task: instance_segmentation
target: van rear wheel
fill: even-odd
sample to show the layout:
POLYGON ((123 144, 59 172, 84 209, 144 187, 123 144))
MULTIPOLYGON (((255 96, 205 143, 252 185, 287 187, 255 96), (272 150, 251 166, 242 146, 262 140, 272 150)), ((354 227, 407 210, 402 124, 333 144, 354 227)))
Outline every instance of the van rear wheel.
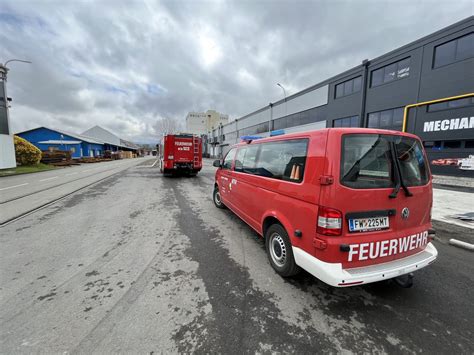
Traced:
POLYGON ((217 208, 224 209, 225 207, 221 199, 221 197, 218 186, 215 186, 213 193, 213 201, 215 205, 217 208))
POLYGON ((293 276, 300 272, 299 266, 295 264, 291 243, 286 230, 279 224, 272 224, 267 230, 265 234, 265 241, 268 258, 272 267, 280 276, 285 277, 293 276))

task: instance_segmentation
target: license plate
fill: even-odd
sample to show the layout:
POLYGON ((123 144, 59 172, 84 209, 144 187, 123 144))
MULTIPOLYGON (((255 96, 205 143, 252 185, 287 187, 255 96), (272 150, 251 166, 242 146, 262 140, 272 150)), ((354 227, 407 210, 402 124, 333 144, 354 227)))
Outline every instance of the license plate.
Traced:
POLYGON ((366 231, 379 230, 389 228, 389 216, 383 217, 364 218, 356 219, 349 219, 349 231, 353 232, 362 231, 366 231))

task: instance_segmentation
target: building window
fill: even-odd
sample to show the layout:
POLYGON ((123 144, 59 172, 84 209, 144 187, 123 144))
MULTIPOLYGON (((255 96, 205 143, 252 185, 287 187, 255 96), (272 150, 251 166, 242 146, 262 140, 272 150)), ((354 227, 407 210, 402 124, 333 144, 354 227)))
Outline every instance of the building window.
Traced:
POLYGON ((396 130, 401 130, 403 121, 403 114, 404 108, 396 108, 394 109, 386 110, 370 113, 369 112, 368 119, 368 128, 376 128, 396 130))
POLYGON ((273 122, 273 130, 277 130, 302 125, 308 124, 312 123, 326 120, 326 111, 320 107, 316 107, 311 109, 293 114, 276 119, 273 122))
POLYGON ((250 135, 255 134, 268 132, 269 130, 269 123, 268 121, 262 123, 239 130, 239 135, 242 136, 250 135))
POLYGON ((436 46, 434 50, 434 56, 433 67, 436 68, 443 66, 466 59, 474 57, 474 32, 469 34, 458 38, 440 45, 436 46))
POLYGON ((410 57, 408 57, 399 61, 373 71, 372 70, 371 77, 371 87, 379 86, 388 82, 405 78, 409 76, 410 72, 410 57))
POLYGON ((465 143, 465 148, 470 148, 468 149, 474 148, 474 140, 467 140, 465 143))
POLYGON ((465 107, 468 106, 474 105, 474 97, 466 98, 448 101, 432 104, 427 106, 427 111, 430 112, 434 112, 448 109, 465 107))
POLYGON ((347 117, 333 120, 333 127, 359 127, 359 117, 358 115, 354 115, 356 116, 347 117))
POLYGON ((457 140, 459 141, 445 141, 444 144, 444 148, 449 149, 457 149, 461 147, 461 141, 457 140))
POLYGON ((225 141, 229 142, 234 143, 237 137, 237 132, 230 132, 225 134, 225 141))
POLYGON ((427 141, 423 142, 423 144, 426 149, 436 150, 440 150, 442 146, 442 141, 427 141))
POLYGON ((352 79, 336 85, 335 88, 335 98, 339 98, 345 96, 350 95, 354 93, 359 92, 361 88, 362 79, 361 75, 357 77, 352 79))

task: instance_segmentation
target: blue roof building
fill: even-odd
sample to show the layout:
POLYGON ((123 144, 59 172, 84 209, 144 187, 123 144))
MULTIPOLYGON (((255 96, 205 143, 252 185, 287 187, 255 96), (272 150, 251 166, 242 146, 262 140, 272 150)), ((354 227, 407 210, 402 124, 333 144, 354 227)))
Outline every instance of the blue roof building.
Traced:
POLYGON ((102 156, 105 150, 117 151, 120 150, 134 150, 137 148, 118 144, 111 143, 84 135, 81 135, 47 127, 40 127, 17 133, 16 135, 28 141, 33 144, 41 150, 49 150, 53 149, 71 151, 73 158, 92 157, 102 156))

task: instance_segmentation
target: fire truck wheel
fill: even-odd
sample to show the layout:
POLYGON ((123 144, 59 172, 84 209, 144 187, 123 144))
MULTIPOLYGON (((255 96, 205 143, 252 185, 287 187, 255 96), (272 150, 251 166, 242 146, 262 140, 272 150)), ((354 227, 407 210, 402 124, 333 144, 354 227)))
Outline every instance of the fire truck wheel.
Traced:
POLYGON ((224 210, 225 206, 221 200, 220 191, 219 193, 219 189, 217 186, 214 188, 213 197, 213 201, 216 207, 224 210))
POLYGON ((300 272, 300 268, 295 262, 292 250, 292 246, 286 230, 279 224, 272 224, 267 230, 265 234, 265 242, 268 258, 272 267, 280 276, 285 277, 293 276, 300 272))

